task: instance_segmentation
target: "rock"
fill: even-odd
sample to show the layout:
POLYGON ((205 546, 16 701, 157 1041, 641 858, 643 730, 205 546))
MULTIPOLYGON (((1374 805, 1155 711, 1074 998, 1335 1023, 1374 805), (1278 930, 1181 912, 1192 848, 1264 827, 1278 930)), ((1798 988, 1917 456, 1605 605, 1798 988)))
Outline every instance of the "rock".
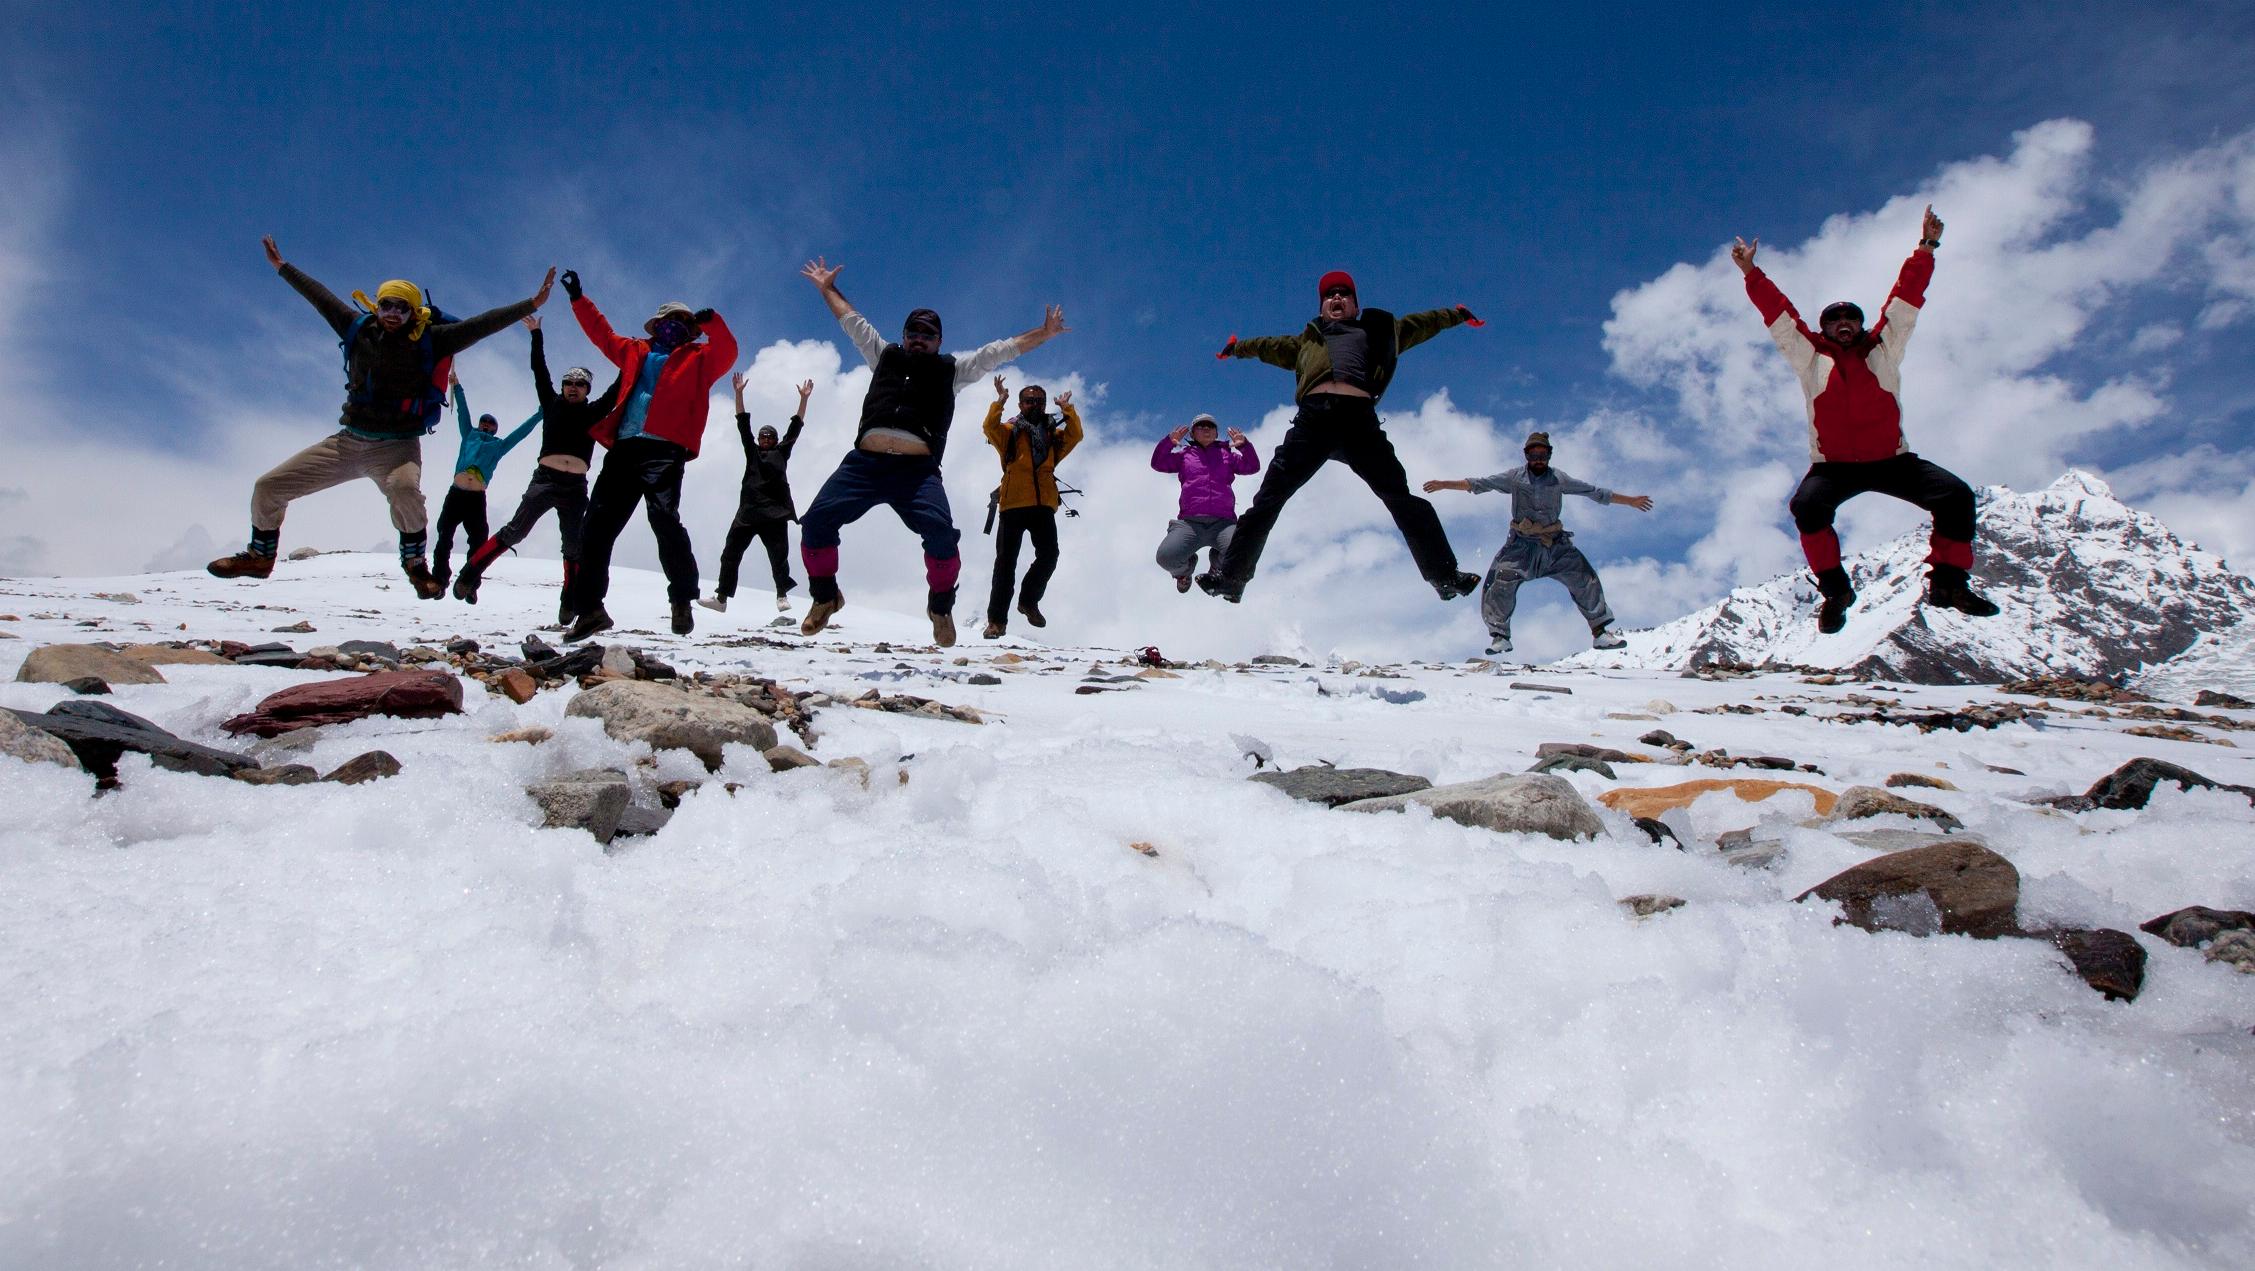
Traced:
POLYGON ((2255 974, 2255 933, 2235 929, 2219 935, 2210 945, 2205 954, 2206 961, 2224 963, 2244 974, 2255 974))
POLYGON ((532 725, 495 734, 488 738, 491 742, 538 744, 552 738, 553 734, 552 730, 544 726, 532 725))
POLYGON ((78 695, 109 695, 111 691, 110 685, 99 677, 89 675, 63 682, 63 687, 78 695))
POLYGON ((359 755, 343 764, 322 778, 325 782, 353 785, 396 775, 402 770, 401 763, 393 756, 384 750, 373 750, 359 755))
POLYGON ((126 752, 147 754, 157 766, 205 775, 226 775, 237 769, 260 766, 252 757, 188 742, 144 719, 97 702, 75 699, 62 702, 46 714, 22 711, 11 712, 20 722, 47 732, 64 743, 76 755, 79 765, 105 782, 115 782, 117 760, 126 752))
POLYGON ((290 561, 300 561, 313 558, 322 554, 320 549, 307 546, 295 549, 287 554, 286 559, 290 561))
POLYGON ((119 649, 120 653, 152 666, 175 665, 234 665, 230 660, 206 649, 160 644, 131 644, 119 649))
POLYGON ((2140 925, 2140 930, 2153 934, 2177 947, 2196 948, 2229 931, 2255 931, 2255 914, 2248 911, 2215 909, 2204 906, 2190 906, 2152 919, 2140 925))
POLYGON ((1650 762, 1650 757, 1638 755, 1584 743, 1558 742, 1539 743, 1535 754, 1539 760, 1561 755, 1566 755, 1608 763, 1650 762))
POLYGON ((2094 808, 2123 810, 2145 808, 2158 784, 2168 782, 2186 789, 2203 788, 2225 789, 2239 793, 2255 804, 2255 788, 2220 783, 2188 769, 2153 758, 2141 757, 2130 761, 2093 785, 2083 797, 2094 808))
POLYGON ((162 684, 166 681, 153 665, 118 651, 91 644, 58 644, 39 647, 27 656, 15 677, 18 682, 65 684, 86 677, 98 678, 112 685, 162 684))
POLYGON ((2192 705, 2198 707, 2232 709, 2255 709, 2255 703, 2228 693, 2215 690, 2199 690, 2192 705))
POLYGON ((402 660, 401 651, 395 646, 387 642, 368 640, 347 640, 337 647, 343 653, 363 657, 372 657, 397 663, 402 660))
POLYGON ((1890 828, 1842 830, 1833 822, 1823 827, 1839 838, 1876 853, 1888 853, 1935 845, 1946 842, 1968 842, 1986 846, 1986 842, 1980 836, 1968 833, 1947 834, 1938 832, 1890 828))
POLYGON ((249 746, 249 753, 262 759, 276 755, 301 754, 309 752, 327 736, 327 729, 313 727, 255 741, 249 746))
POLYGON ((2171 741, 2201 743, 2236 748, 2235 743, 2225 738, 2211 736, 2183 726, 2174 724, 2148 724, 2126 727, 2122 731, 2127 735, 2171 741))
POLYGON ((277 666, 294 668, 303 660, 303 656, 288 646, 277 642, 248 647, 238 653, 231 655, 230 660, 233 664, 241 666, 277 666))
POLYGON ((1924 774, 1905 772, 1900 772, 1889 775, 1883 782, 1886 788, 1922 788, 1946 791, 1954 791, 1958 788, 1944 779, 1924 774))
POLYGON ((1962 823, 1953 815, 1941 808, 1912 800, 1876 787, 1856 786, 1842 793, 1829 819, 1836 821, 1849 821, 1884 815, 1898 815, 1932 821, 1951 831, 1962 829, 1962 823))
POLYGON ((1640 894, 1622 898, 1617 903, 1639 919, 1684 906, 1686 902, 1682 898, 1663 894, 1640 894))
POLYGON ((529 786, 527 792, 543 810, 543 828, 585 828, 600 843, 608 844, 619 828, 620 819, 630 805, 631 790, 625 775, 614 770, 589 768, 529 786))
POLYGON ((13 711, 0 711, 0 753, 31 763, 50 763, 74 769, 81 766, 70 746, 49 732, 26 722, 13 711))
POLYGON ((795 769, 820 766, 820 761, 796 747, 786 744, 779 744, 768 749, 763 754, 772 771, 781 772, 795 769))
POLYGON ((247 733, 268 737, 306 727, 348 721, 375 715, 414 719, 428 719, 462 712, 462 686, 456 676, 444 671, 419 669, 375 672, 348 678, 303 684, 269 695, 251 712, 223 721, 221 729, 236 735, 247 733))
POLYGON ((655 749, 685 749, 693 752, 710 771, 720 767, 724 745, 742 743, 764 753, 778 745, 775 729, 764 715, 734 701, 690 692, 678 687, 649 681, 617 680, 581 692, 566 706, 566 716, 598 718, 609 736, 622 741, 647 743, 655 749))
POLYGON ((1779 840, 1752 841, 1750 837, 1745 845, 1721 851, 1721 859, 1727 864, 1738 868, 1755 869, 1770 869, 1783 860, 1786 854, 1785 844, 1779 840))
POLYGON ((1828 815, 1834 810, 1839 796, 1821 788, 1797 782, 1742 778, 1734 779, 1710 778, 1657 787, 1635 787, 1605 792, 1598 801, 1632 817, 1654 817, 1670 809, 1687 806, 1704 794, 1725 789, 1744 802, 1760 802, 1786 790, 1801 790, 1811 793, 1818 816, 1828 815))
POLYGON ((1891 853, 1850 868, 1801 894, 1797 901, 1815 897, 1841 904, 1845 922, 1873 931, 1894 930, 1926 935, 1936 931, 1988 939, 2014 933, 2020 875, 2010 861, 1984 847, 1959 840, 1891 853))
POLYGON ((1608 780, 1616 780, 1617 776, 1610 763, 1578 754, 1558 753, 1540 759, 1527 770, 1533 773, 1550 773, 1570 771, 1585 771, 1595 773, 1608 780))
POLYGON ((1295 658, 1285 655, 1266 654, 1256 656, 1250 660, 1253 665, 1268 665, 1294 667, 1302 667, 1306 664, 1295 658))
POLYGON ((967 678, 967 683, 976 686, 999 686, 1002 682, 1000 677, 985 673, 974 673, 967 678))
POLYGON ((1668 731, 1655 729, 1638 737, 1638 743, 1679 752, 1684 752, 1693 749, 1692 744, 1681 740, 1668 731))
POLYGON ((662 807, 669 810, 677 808, 682 799, 695 790, 701 788, 702 782, 685 779, 676 779, 663 782, 654 787, 662 807))
MULTIPOLYGON (((462 637, 450 641, 444 646, 446 654, 467 655, 476 654, 481 648, 480 642, 472 638, 462 637)), ((528 645, 534 638, 528 636, 528 645)))
POLYGON ((1596 812, 1566 780, 1549 774, 1502 774, 1488 779, 1341 804, 1340 810, 1355 812, 1388 812, 1404 810, 1413 805, 1424 806, 1437 816, 1463 824, 1503 832, 1536 833, 1563 840, 1600 837, 1605 829, 1596 812))
POLYGON ((621 811, 614 833, 614 837, 640 837, 654 835, 669 822, 673 813, 667 808, 649 808, 630 803, 621 811))
POLYGON ((2038 932, 2067 957, 2073 970, 2108 1000, 2134 1001, 2142 986, 2147 958, 2147 952, 2133 936, 2114 929, 2075 929, 2038 932))
POLYGON ((229 774, 236 780, 252 785, 298 785, 316 782, 321 779, 317 768, 304 764, 292 763, 274 766, 240 769, 229 774))
POLYGON ((1664 716, 1678 712, 1679 708, 1667 699, 1656 699, 1648 700, 1644 709, 1656 715, 1664 716))
POLYGON ((1606 712, 1602 717, 1606 719, 1627 722, 1653 722, 1658 720, 1659 716, 1646 712, 1606 712))
POLYGON ((1323 765, 1308 765, 1288 771, 1258 772, 1250 780, 1279 789, 1293 798, 1334 807, 1364 799, 1403 795, 1431 788, 1431 782, 1425 778, 1373 768, 1336 768, 1323 765))
POLYGON ((530 702, 538 692, 538 682, 532 675, 521 668, 510 668, 495 678, 492 685, 513 702, 521 705, 530 702))
POLYGON ((632 678, 635 674, 636 665, 633 651, 623 646, 614 646, 604 649, 599 662, 599 669, 606 674, 623 678, 632 678))
POLYGON ((308 620, 301 620, 295 623, 270 629, 274 634, 302 634, 315 632, 317 630, 308 620))
POLYGON ((1513 682, 1508 685, 1511 690, 1539 693, 1550 693, 1562 695, 1572 695, 1573 689, 1564 686, 1532 682, 1513 682))
POLYGON ((1674 846, 1678 850, 1685 850, 1685 846, 1674 830, 1660 820, 1650 817, 1636 817, 1632 819, 1634 825, 1656 844, 1666 844, 1674 846))

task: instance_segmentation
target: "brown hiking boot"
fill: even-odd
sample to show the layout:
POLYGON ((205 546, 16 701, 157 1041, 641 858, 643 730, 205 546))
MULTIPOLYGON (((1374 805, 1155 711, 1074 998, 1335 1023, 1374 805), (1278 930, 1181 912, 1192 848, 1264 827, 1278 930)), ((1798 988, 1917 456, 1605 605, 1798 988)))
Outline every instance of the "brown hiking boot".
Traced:
POLYGON ((951 647, 956 643, 957 635, 955 624, 951 613, 927 613, 932 623, 934 643, 942 648, 951 647))
POLYGON ((844 598, 841 590, 831 601, 818 601, 813 604, 800 626, 802 635, 809 636, 817 634, 825 628, 832 616, 844 607, 844 598))
POLYGON ((269 577, 276 560, 275 555, 255 553, 247 550, 211 561, 207 566, 207 572, 215 577, 224 579, 241 578, 265 579, 269 577))
POLYGON ((441 598, 447 589, 431 572, 424 558, 417 557, 404 562, 403 571, 410 582, 418 598, 427 600, 441 598))
POLYGON ((1027 600, 1021 600, 1017 607, 1017 612, 1025 618, 1032 627, 1041 628, 1046 626, 1046 619, 1039 609, 1038 602, 1027 600))
POLYGON ((983 637, 989 640, 997 639, 1005 634, 1006 628, 1004 624, 997 622, 990 621, 985 624, 983 631, 983 637))

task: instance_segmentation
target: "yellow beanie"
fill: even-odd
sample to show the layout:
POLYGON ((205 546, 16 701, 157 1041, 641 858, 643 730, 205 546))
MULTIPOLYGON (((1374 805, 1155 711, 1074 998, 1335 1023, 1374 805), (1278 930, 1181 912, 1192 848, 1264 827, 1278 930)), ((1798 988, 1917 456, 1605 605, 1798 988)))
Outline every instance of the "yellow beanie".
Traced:
POLYGON ((415 284, 406 280, 395 279, 384 282, 378 289, 376 295, 378 300, 391 299, 403 300, 413 308, 421 308, 424 302, 421 289, 415 284))

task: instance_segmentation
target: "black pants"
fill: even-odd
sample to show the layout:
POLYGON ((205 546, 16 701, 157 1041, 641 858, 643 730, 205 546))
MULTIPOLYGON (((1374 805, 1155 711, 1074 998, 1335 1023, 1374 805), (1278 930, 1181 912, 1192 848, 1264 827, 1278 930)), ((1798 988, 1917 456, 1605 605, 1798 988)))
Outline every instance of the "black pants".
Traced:
POLYGON ((470 490, 457 486, 450 486, 444 499, 437 524, 432 559, 433 571, 442 575, 447 574, 455 531, 459 528, 467 530, 467 549, 472 554, 488 537, 487 497, 484 489, 470 490))
POLYGON ((1929 512, 1932 517, 1929 563, 1970 569, 1975 528, 1975 499, 1969 485, 1955 475, 1915 454, 1907 453, 1881 460, 1865 462, 1820 462, 1812 465, 1788 503, 1810 568, 1820 574, 1840 566, 1840 547, 1833 525, 1838 506, 1860 493, 1880 493, 1909 502, 1929 512))
POLYGON ((1219 571, 1223 579, 1239 586, 1252 578, 1267 539, 1286 503, 1333 458, 1343 462, 1382 500, 1407 543, 1420 574, 1430 582, 1446 581, 1459 573, 1457 560, 1437 513, 1428 501, 1411 493, 1403 468, 1377 417, 1375 403, 1368 399, 1318 393, 1303 400, 1287 435, 1275 451, 1250 508, 1238 520, 1235 536, 1219 571))
POLYGON ((989 623, 1004 624, 1011 603, 1017 563, 1022 539, 1030 534, 1036 556, 1025 575, 1020 594, 1025 605, 1038 606, 1058 561, 1057 510, 1039 505, 1005 510, 999 513, 995 559, 987 615, 989 623))
POLYGON ((588 507, 570 607, 575 614, 589 614, 601 606, 608 589, 610 560, 615 542, 639 503, 643 505, 657 545, 671 603, 686 603, 698 594, 698 570, 690 538, 680 518, 680 490, 689 452, 673 443, 639 436, 613 445, 594 483, 588 507))
POLYGON ((726 536, 717 585, 717 595, 725 600, 736 593, 740 562, 754 537, 763 543, 768 556, 776 592, 780 596, 797 586, 788 568, 788 517, 749 515, 740 510, 732 522, 726 536))

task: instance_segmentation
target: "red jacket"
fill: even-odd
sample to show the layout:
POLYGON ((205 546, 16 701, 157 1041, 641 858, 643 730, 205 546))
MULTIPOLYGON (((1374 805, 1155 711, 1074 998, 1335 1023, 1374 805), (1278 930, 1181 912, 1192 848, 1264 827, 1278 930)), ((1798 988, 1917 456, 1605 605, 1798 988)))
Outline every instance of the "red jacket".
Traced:
POLYGON ((1934 265, 1933 253, 1920 250, 1907 259, 1876 323, 1857 347, 1844 347, 1804 325, 1793 305, 1758 267, 1744 276, 1747 292, 1800 381, 1809 413, 1812 462, 1869 462, 1907 452, 1898 398, 1900 362, 1922 308, 1934 265))
MULTIPOLYGON (((708 413, 710 388, 731 371, 740 349, 724 320, 717 314, 701 330, 705 338, 674 349, 663 365, 643 426, 644 435, 681 445, 693 456, 698 452, 708 413)), ((589 431, 591 436, 608 449, 614 442, 650 342, 618 335, 592 301, 583 295, 570 303, 581 327, 596 349, 621 372, 617 387, 617 405, 589 431)))

